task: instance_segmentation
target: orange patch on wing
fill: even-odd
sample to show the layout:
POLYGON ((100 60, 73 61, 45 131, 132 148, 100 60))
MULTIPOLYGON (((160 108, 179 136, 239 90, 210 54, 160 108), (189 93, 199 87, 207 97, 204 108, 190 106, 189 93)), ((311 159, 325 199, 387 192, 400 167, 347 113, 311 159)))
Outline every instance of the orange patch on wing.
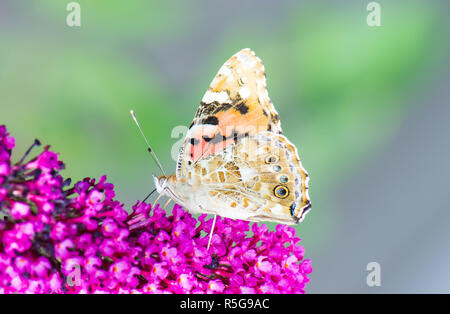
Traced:
POLYGON ((200 158, 204 158, 206 157, 222 150, 226 147, 234 143, 234 139, 228 139, 215 144, 210 142, 206 142, 203 138, 198 141, 200 142, 195 145, 189 144, 190 146, 190 159, 195 162, 200 158))
POLYGON ((252 106, 250 104, 248 113, 244 115, 239 112, 239 111, 232 108, 226 111, 220 112, 216 115, 219 122, 218 126, 222 134, 227 137, 231 135, 233 131, 236 131, 243 134, 247 133, 250 135, 267 130, 269 123, 268 118, 263 114, 261 110, 252 110, 252 106))
POLYGON ((233 108, 218 113, 214 116, 218 119, 218 124, 215 128, 209 129, 209 132, 205 132, 204 128, 200 126, 192 136, 198 141, 196 145, 190 144, 190 159, 195 162, 200 158, 203 158, 220 151, 234 143, 233 133, 237 132, 238 136, 245 134, 252 135, 267 130, 269 123, 269 118, 263 114, 262 110, 254 103, 249 103, 248 100, 245 104, 249 108, 247 113, 243 114, 237 110, 233 108), (212 139, 216 136, 228 138, 228 139, 220 141, 205 141, 204 137, 212 139))

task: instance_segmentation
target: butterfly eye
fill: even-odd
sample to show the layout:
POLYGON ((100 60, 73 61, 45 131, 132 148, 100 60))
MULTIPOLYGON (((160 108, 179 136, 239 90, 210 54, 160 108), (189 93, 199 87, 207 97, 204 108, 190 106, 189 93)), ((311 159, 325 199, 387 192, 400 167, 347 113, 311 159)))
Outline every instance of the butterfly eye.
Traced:
POLYGON ((274 192, 275 196, 282 199, 286 198, 289 194, 289 190, 285 186, 281 185, 279 185, 274 188, 274 192))
POLYGON ((278 157, 273 155, 272 156, 268 156, 265 161, 266 163, 271 164, 269 163, 274 163, 278 161, 278 157))

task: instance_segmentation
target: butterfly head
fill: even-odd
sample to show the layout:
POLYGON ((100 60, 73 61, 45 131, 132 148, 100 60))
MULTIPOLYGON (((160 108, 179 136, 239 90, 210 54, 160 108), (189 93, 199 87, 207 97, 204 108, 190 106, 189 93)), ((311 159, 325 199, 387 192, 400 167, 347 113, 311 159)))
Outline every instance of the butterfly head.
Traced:
POLYGON ((177 179, 175 175, 161 175, 159 176, 153 175, 153 177, 156 189, 159 194, 168 196, 169 197, 179 204, 182 205, 184 204, 183 198, 178 192, 177 183, 177 179))
POLYGON ((169 189, 171 189, 173 190, 175 180, 174 176, 168 176, 164 175, 156 176, 158 175, 153 175, 154 182, 158 193, 161 194, 165 194, 165 191, 169 189))

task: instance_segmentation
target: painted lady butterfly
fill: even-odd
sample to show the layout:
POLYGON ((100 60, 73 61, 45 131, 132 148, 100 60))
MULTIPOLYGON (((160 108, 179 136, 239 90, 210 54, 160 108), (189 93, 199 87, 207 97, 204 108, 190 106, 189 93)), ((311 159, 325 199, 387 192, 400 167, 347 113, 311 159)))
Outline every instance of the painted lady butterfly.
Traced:
POLYGON ((160 195, 165 195, 193 213, 208 213, 236 219, 255 221, 272 221, 285 224, 299 223, 311 207, 308 191, 308 174, 301 164, 296 148, 282 133, 279 116, 269 98, 267 89, 263 62, 249 49, 243 49, 234 55, 222 66, 210 85, 203 98, 187 133, 180 151, 175 175, 154 176, 156 188, 160 195))

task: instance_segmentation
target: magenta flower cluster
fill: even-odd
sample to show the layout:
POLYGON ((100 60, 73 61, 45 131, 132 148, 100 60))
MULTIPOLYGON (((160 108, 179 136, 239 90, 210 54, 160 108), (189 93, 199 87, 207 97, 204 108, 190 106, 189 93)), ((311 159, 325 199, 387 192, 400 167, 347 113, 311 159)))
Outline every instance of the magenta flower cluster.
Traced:
POLYGON ((0 126, 0 218, 0 270, 0 293, 304 293, 305 285, 309 280, 308 275, 312 270, 310 261, 303 259, 304 251, 293 228, 278 224, 275 231, 269 231, 266 226, 237 220, 217 218, 211 246, 207 251, 208 234, 211 228, 212 220, 203 215, 196 219, 176 204, 170 216, 158 206, 137 202, 130 216, 115 198, 114 187, 102 176, 98 181, 88 178, 71 186, 70 180, 64 180, 59 173, 64 166, 57 155, 47 147, 36 157, 26 162, 31 148, 41 145, 37 140, 18 163, 11 164, 11 152, 15 145, 14 138, 10 136, 4 126, 0 126))

